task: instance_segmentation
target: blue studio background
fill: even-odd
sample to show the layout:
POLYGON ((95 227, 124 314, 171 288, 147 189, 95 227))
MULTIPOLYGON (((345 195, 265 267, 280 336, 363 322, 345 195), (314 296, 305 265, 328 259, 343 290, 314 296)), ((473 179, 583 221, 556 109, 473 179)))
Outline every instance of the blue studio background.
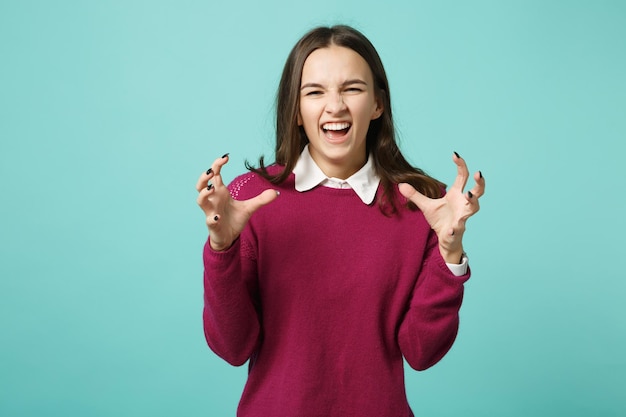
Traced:
POLYGON ((417 416, 626 416, 626 275, 624 271, 625 204, 623 159, 626 136, 626 1, 329 1, 70 1, 1 0, 0 15, 0 416, 233 416, 246 376, 246 367, 232 368, 207 349, 202 330, 202 247, 207 234, 194 187, 198 176, 217 157, 230 151, 227 179, 243 171, 243 160, 273 155, 273 101, 282 65, 293 43, 309 29, 320 24, 348 23, 363 31, 377 47, 387 68, 402 147, 413 163, 450 184, 456 172, 450 156, 455 150, 487 178, 487 190, 480 213, 469 221, 466 242, 473 270, 461 314, 461 329, 455 346, 439 364, 424 372, 406 371, 409 400, 417 416))

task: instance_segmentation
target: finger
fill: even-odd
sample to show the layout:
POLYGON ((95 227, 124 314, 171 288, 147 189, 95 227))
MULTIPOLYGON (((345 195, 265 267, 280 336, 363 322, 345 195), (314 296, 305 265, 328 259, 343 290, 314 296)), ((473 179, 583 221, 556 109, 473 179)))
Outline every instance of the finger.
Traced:
POLYGON ((405 183, 398 184, 399 192, 405 197, 414 203, 420 208, 424 206, 430 199, 419 192, 415 188, 409 184, 405 183))
POLYGON ((454 152, 453 160, 457 166, 457 176, 451 188, 455 188, 462 191, 466 184, 469 177, 469 172, 466 164, 464 160, 458 153, 454 152))
POLYGON ((229 158, 229 154, 227 153, 221 157, 215 160, 211 168, 213 175, 212 179, 215 186, 224 186, 223 182, 221 178, 221 168, 228 162, 229 158))
MULTIPOLYGON (((201 174, 196 185, 196 190, 200 191, 208 186, 208 181, 215 177, 219 177, 221 168, 224 165, 228 162, 228 153, 215 160, 210 168, 206 171, 201 174)), ((221 186, 223 184, 221 177, 215 181, 217 185, 221 186)))
POLYGON ((261 207, 270 203, 276 199, 280 194, 278 191, 271 189, 267 189, 257 196, 245 201, 246 208, 250 214, 251 214, 257 210, 261 207))
POLYGON ((462 217, 465 221, 474 214, 480 210, 479 195, 474 194, 473 190, 471 191, 467 191, 464 195, 467 202, 467 210, 462 217))
POLYGON ((197 198, 197 204, 206 212, 211 209, 213 205, 210 200, 210 196, 214 193, 215 189, 210 183, 210 185, 200 190, 199 194, 197 198))
POLYGON ((467 201, 467 204, 469 208, 469 212, 468 210, 469 215, 468 217, 472 215, 479 210, 479 201, 478 196, 474 195, 471 191, 467 191, 464 195, 467 201))
POLYGON ((216 227, 217 227, 221 220, 221 216, 218 212, 216 207, 211 201, 210 197, 204 198, 204 205, 200 204, 205 214, 206 218, 206 223, 212 231, 216 227))
POLYGON ((207 187, 208 185, 209 180, 211 179, 213 175, 212 168, 209 168, 207 171, 202 173, 199 178, 195 187, 198 192, 207 187))
POLYGON ((472 188, 471 193, 477 198, 478 198, 484 195, 485 189, 485 180, 483 176, 481 171, 479 171, 474 174, 474 179, 476 183, 474 187, 472 188))
POLYGON ((209 227, 213 227, 217 225, 218 224, 220 220, 220 216, 216 214, 208 214, 207 217, 206 222, 209 227))
POLYGON ((480 170, 474 174, 475 184, 473 188, 465 193, 466 198, 471 202, 476 202, 478 198, 480 198, 484 193, 485 185, 485 181, 480 170))

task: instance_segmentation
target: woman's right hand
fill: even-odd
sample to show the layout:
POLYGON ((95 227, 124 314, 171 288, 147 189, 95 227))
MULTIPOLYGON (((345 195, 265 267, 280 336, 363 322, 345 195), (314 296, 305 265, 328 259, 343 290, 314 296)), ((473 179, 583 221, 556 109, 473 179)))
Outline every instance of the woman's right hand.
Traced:
POLYGON ((200 176, 196 188, 199 193, 197 200, 198 204, 205 214, 210 236, 210 245, 213 250, 220 251, 228 249, 237 238, 252 215, 257 209, 273 201, 278 195, 277 191, 270 189, 264 191, 260 194, 248 200, 242 201, 234 200, 224 183, 220 173, 221 169, 228 161, 228 153, 222 157, 215 160, 211 168, 200 176))

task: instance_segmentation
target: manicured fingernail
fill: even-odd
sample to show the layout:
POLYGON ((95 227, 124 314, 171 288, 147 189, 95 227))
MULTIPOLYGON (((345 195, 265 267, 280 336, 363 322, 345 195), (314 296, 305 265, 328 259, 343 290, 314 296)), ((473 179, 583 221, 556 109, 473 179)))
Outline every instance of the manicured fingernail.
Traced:
POLYGON ((206 172, 207 175, 209 175, 213 172, 212 168, 209 168, 206 172))
POLYGON ((460 155, 456 152, 454 152, 455 156, 458 158, 460 158, 460 155))
POLYGON ((229 156, 229 153, 227 153, 223 155, 222 158, 227 158, 225 157, 229 156))
POLYGON ((216 221, 216 223, 219 219, 219 216, 215 215, 217 216, 214 216, 214 221, 216 221))
POLYGON ((480 178, 483 178, 483 175, 481 171, 479 171, 479 174, 480 178))
POLYGON ((213 184, 209 183, 207 187, 207 190, 211 190, 213 188, 213 184))
POLYGON ((473 193, 472 195, 471 191, 466 192, 468 193, 468 196, 470 199, 473 198, 473 193))

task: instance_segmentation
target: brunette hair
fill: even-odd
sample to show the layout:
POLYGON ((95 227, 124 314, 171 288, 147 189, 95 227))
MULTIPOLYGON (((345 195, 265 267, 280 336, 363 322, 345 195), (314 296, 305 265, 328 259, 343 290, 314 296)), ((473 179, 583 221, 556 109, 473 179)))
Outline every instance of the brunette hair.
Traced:
POLYGON ((275 184, 283 183, 294 169, 296 163, 308 140, 303 127, 298 125, 297 121, 300 110, 299 105, 302 72, 306 58, 315 50, 335 45, 351 49, 363 57, 372 71, 376 95, 383 105, 383 113, 378 119, 371 120, 366 139, 366 152, 372 155, 376 173, 380 177, 383 193, 378 202, 383 212, 396 212, 394 185, 403 182, 410 184, 423 194, 432 198, 437 198, 441 196, 445 187, 442 183, 428 175, 420 169, 410 165, 399 150, 396 140, 391 108, 390 92, 387 77, 381 59, 371 42, 356 29, 343 25, 328 27, 319 27, 310 31, 301 38, 292 49, 285 64, 278 89, 276 101, 276 134, 275 163, 285 167, 282 171, 274 175, 269 174, 261 156, 258 169, 246 162, 247 168, 275 184))

